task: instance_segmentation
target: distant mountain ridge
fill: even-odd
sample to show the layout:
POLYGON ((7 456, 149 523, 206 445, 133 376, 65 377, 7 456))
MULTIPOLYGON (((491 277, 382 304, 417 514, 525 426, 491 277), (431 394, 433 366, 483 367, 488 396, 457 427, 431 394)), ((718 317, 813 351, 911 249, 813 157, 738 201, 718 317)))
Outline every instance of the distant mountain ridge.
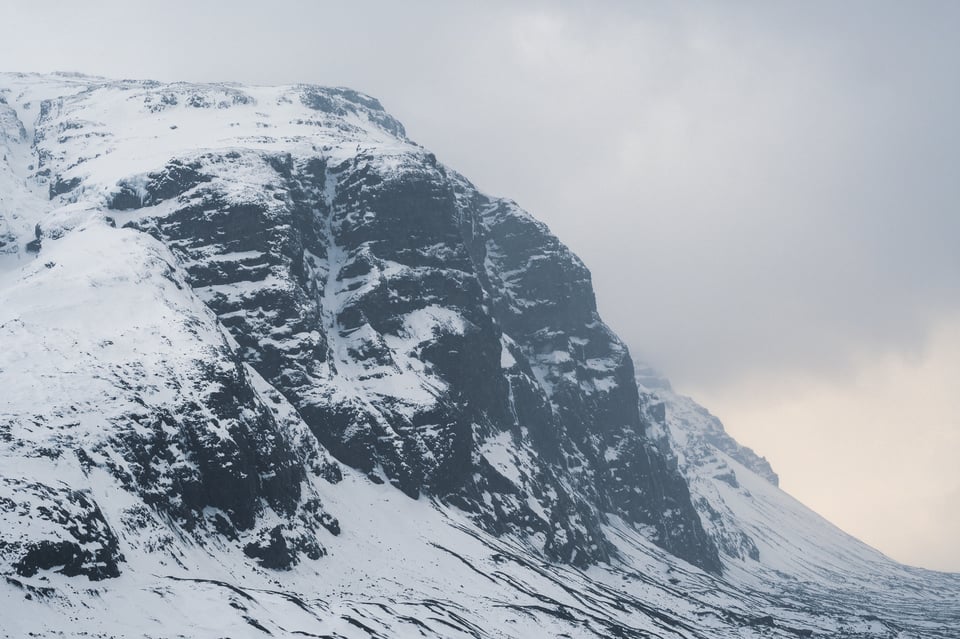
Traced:
POLYGON ((672 407, 676 417, 684 423, 685 427, 670 429, 675 433, 685 433, 689 439, 683 444, 678 444, 675 449, 686 452, 693 442, 689 441, 691 437, 699 439, 701 446, 716 448, 774 485, 779 487, 779 477, 765 458, 757 454, 750 448, 742 445, 729 435, 721 422, 706 409, 689 398, 675 393, 670 382, 657 370, 644 363, 637 361, 635 365, 637 383, 641 393, 647 394, 654 405, 661 397, 672 407))
POLYGON ((863 637, 915 628, 946 637, 960 616, 947 603, 960 589, 957 577, 903 568, 836 530, 781 493, 769 463, 728 436, 719 421, 631 358, 628 349, 598 316, 589 271, 557 238, 513 202, 487 196, 412 141, 376 99, 348 89, 115 81, 78 75, 0 74, 0 464, 0 599, 30 601, 36 612, 0 621, 0 632, 63 633, 69 610, 86 605, 81 627, 152 636, 407 636, 661 636, 803 636, 836 630, 863 637), (828 547, 805 566, 794 566, 799 542, 771 513, 826 541, 828 547), (881 609, 841 583, 873 588, 877 575, 912 595, 880 593, 881 609), (201 601, 210 615, 169 615, 189 608, 201 601), (108 622, 107 608, 129 610, 108 622))

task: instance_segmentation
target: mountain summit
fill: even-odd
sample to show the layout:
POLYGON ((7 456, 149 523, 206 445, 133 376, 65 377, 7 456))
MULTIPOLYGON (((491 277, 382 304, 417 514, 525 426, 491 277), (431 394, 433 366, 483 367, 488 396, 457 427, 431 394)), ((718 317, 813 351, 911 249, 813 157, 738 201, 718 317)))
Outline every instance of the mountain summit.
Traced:
POLYGON ((13 636, 78 632, 155 636, 496 637, 565 636, 804 636, 841 631, 850 636, 948 636, 957 627, 960 578, 902 567, 845 535, 780 492, 769 463, 731 439, 717 419, 632 362, 627 348, 598 316, 589 271, 549 230, 510 201, 487 196, 415 143, 375 99, 349 89, 113 81, 85 76, 0 74, 0 565, 1 631, 13 636))

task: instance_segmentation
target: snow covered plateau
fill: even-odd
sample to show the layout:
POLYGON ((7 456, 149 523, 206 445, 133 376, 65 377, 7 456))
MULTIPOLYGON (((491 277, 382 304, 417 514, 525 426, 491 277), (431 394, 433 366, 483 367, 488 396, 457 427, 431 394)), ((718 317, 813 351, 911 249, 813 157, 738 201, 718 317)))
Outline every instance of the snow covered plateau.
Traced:
POLYGON ((589 271, 547 228, 510 201, 487 196, 414 142, 374 98, 343 88, 117 81, 72 74, 0 73, 0 637, 324 637, 328 638, 743 637, 960 638, 960 576, 903 566, 842 532, 782 491, 767 460, 734 441, 715 417, 639 362, 598 316, 589 271))

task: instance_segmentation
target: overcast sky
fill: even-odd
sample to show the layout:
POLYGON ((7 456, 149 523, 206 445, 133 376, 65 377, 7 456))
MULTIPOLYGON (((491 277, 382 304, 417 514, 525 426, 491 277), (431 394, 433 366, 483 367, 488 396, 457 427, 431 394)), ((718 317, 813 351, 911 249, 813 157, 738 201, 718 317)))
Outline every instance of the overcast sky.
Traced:
POLYGON ((960 572, 960 241, 960 2, 941 2, 529 3, 381 2, 125 2, 22 2, 3 7, 0 67, 10 71, 74 70, 110 76, 201 81, 226 80, 269 84, 303 82, 349 86, 377 96, 417 140, 489 193, 511 197, 545 221, 592 269, 602 314, 639 356, 663 370, 679 388, 719 414, 733 434, 771 459, 786 489, 838 524, 901 561, 960 572))

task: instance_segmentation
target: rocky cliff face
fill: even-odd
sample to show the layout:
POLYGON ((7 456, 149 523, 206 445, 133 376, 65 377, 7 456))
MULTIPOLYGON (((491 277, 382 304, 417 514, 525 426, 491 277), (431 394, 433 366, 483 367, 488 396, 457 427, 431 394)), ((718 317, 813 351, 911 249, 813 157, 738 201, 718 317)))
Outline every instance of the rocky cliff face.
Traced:
POLYGON ((779 486, 779 477, 766 458, 759 455, 752 449, 739 443, 727 433, 721 421, 692 399, 676 393, 667 379, 652 367, 641 362, 635 362, 636 380, 646 409, 657 415, 653 419, 658 423, 673 422, 671 431, 675 438, 684 437, 683 442, 674 442, 673 449, 689 460, 681 464, 688 467, 698 456, 692 453, 714 450, 719 451, 768 481, 775 486, 779 486))
MULTIPOLYGON (((22 78, 16 100, 38 113, 28 128, 12 106, 5 113, 5 140, 32 140, 33 163, 24 172, 49 199, 22 248, 46 262, 59 243, 113 233, 153 254, 154 263, 140 266, 141 277, 200 299, 216 318, 192 308, 193 322, 206 324, 208 352, 196 358, 187 380, 163 381, 176 389, 162 402, 116 415, 104 440, 84 448, 71 436, 63 447, 82 451, 84 467, 108 468, 117 479, 188 531, 201 523, 231 539, 241 531, 257 531, 260 541, 245 542, 254 557, 273 542, 275 529, 257 522, 265 509, 286 520, 306 508, 303 521, 332 522, 334 517, 300 493, 302 479, 326 452, 376 482, 388 482, 412 498, 428 495, 467 512, 487 530, 525 540, 550 558, 582 565, 610 558, 613 547, 601 528, 611 515, 632 523, 662 547, 708 570, 720 571, 717 551, 701 525, 682 476, 646 435, 629 353, 597 315, 589 272, 550 232, 511 202, 488 197, 406 138, 402 127, 373 99, 349 90, 312 87, 251 88, 82 80, 33 84, 22 78), (249 370, 262 377, 313 434, 310 444, 283 431, 269 402, 252 389, 249 370), (47 95, 28 101, 30 90, 47 95)), ((290 529, 283 544, 318 557, 323 546, 290 529)), ((316 471, 335 482, 337 467, 323 460, 316 471)), ((116 371, 117 384, 130 384, 137 371, 116 371)), ((126 392, 137 403, 143 394, 135 385, 126 392)), ((39 403, 31 408, 48 417, 51 406, 39 403)), ((17 411, 15 425, 35 418, 17 411)), ((275 563, 288 566, 297 552, 275 563)))
POLYGON ((776 487, 780 481, 767 460, 736 441, 726 432, 722 423, 706 409, 688 397, 675 393, 669 381, 649 366, 637 361, 635 365, 637 383, 640 390, 642 408, 656 426, 651 436, 656 439, 665 455, 677 457, 677 464, 695 496, 694 505, 706 529, 722 554, 731 558, 758 561, 762 558, 757 543, 736 516, 732 516, 728 505, 715 495, 718 484, 751 498, 750 492, 742 487, 738 478, 737 467, 742 467, 776 487))

